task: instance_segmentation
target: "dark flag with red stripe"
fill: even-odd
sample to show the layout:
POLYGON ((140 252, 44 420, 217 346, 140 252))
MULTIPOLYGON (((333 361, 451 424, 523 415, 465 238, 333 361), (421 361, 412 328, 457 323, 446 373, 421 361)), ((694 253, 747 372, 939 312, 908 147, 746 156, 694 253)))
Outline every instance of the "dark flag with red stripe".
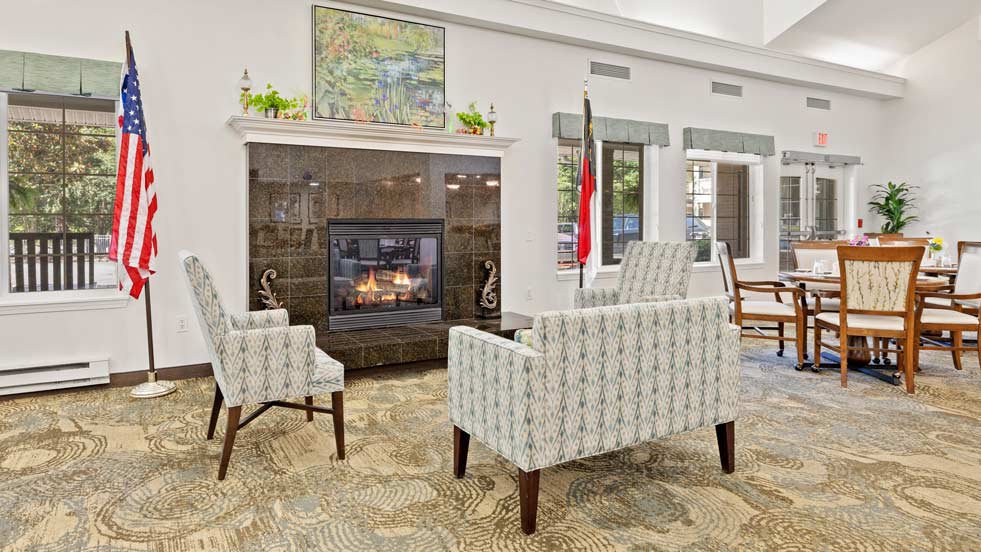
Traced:
POLYGON ((587 263, 591 250, 591 223, 592 199, 595 189, 596 180, 595 173, 595 157, 591 108, 588 93, 584 92, 583 117, 583 126, 579 172, 577 180, 580 191, 578 238, 578 260, 581 266, 587 263))

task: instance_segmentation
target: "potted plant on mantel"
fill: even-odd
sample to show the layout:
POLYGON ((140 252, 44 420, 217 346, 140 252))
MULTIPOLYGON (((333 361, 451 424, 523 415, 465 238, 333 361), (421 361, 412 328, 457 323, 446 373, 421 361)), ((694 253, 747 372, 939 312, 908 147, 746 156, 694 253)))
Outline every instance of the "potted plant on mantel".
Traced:
POLYGON ((484 131, 489 125, 485 120, 482 115, 477 109, 476 102, 471 102, 468 107, 468 111, 464 112, 459 112, 455 115, 464 127, 457 131, 464 134, 482 135, 484 131))
POLYGON ((920 219, 911 212, 916 209, 916 199, 914 191, 917 187, 911 186, 906 183, 896 184, 889 182, 885 185, 878 184, 870 187, 875 193, 868 204, 871 212, 882 217, 884 221, 881 228, 881 234, 900 234, 911 223, 920 219))
POLYGON ((280 96, 279 92, 273 88, 271 84, 267 84, 265 94, 254 94, 249 96, 249 104, 258 112, 263 112, 266 118, 274 118, 298 120, 304 120, 306 117, 305 109, 307 105, 306 98, 287 98, 280 96))

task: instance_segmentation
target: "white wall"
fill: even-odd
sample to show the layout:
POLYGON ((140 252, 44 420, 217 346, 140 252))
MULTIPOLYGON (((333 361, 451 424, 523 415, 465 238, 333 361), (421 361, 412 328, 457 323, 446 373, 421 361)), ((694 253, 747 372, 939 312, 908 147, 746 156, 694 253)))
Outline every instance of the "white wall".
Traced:
MULTIPOLYGON (((133 3, 120 0, 78 3, 37 0, 6 5, 0 25, 0 48, 104 59, 122 59, 122 30, 131 30, 141 75, 160 204, 157 218, 161 258, 153 284, 158 366, 173 366, 207 361, 195 321, 191 333, 176 333, 176 316, 193 314, 175 262, 177 250, 188 248, 202 255, 212 268, 228 304, 243 310, 246 232, 244 150, 223 122, 237 110, 237 81, 245 64, 259 87, 270 81, 287 94, 310 91, 310 3, 304 0, 271 4, 254 0, 140 2, 140 17, 132 17, 133 3), (43 32, 24 22, 44 21, 43 32)), ((661 240, 684 239, 684 159, 682 127, 695 126, 775 135, 778 149, 810 150, 811 132, 820 129, 832 133, 833 152, 864 156, 863 176, 876 174, 880 101, 822 91, 835 105, 831 113, 803 108, 808 89, 656 61, 596 52, 573 46, 445 23, 447 30, 447 96, 458 107, 476 99, 484 110, 492 100, 499 114, 498 133, 522 138, 504 157, 502 190, 503 306, 507 310, 529 313, 569 306, 575 282, 558 282, 555 273, 555 155, 550 116, 554 111, 578 112, 585 59, 591 57, 632 66, 634 78, 630 83, 593 79, 591 93, 595 114, 669 123, 672 146, 661 151, 658 206, 661 240), (742 101, 708 94, 712 77, 744 85, 742 101), (528 287, 534 300, 525 300, 528 287)), ((142 302, 124 309, 62 314, 0 316, 3 361, 77 352, 111 354, 113 372, 146 369, 142 302)), ((750 279, 773 279, 777 265, 776 223, 779 164, 775 157, 766 161, 766 265, 744 273, 750 279)), ((696 273, 691 290, 693 295, 715 294, 722 289, 718 272, 696 273)))
POLYGON ((981 86, 981 45, 978 19, 972 18, 960 27, 920 50, 893 70, 910 78, 905 99, 884 102, 883 181, 906 182, 921 186, 919 212, 921 221, 907 230, 906 235, 922 236, 929 232, 950 242, 981 239, 981 211, 978 200, 979 183, 978 168, 981 157, 981 138, 978 133, 981 110, 977 95, 981 86))

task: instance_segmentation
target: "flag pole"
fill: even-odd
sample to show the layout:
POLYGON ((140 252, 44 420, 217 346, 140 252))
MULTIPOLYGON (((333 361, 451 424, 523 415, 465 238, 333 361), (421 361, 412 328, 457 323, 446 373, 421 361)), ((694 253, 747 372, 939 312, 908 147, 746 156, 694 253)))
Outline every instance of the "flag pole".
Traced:
MULTIPOLYGON (((583 123, 583 131, 580 151, 579 168, 580 202, 581 200, 582 173, 583 161, 586 151, 585 148, 585 141, 586 137, 585 122, 583 123)), ((584 289, 584 263, 579 262, 579 288, 584 289)), ((588 96, 588 76, 584 80, 584 91, 583 116, 585 119, 585 100, 588 96)), ((578 255, 578 246, 577 248, 577 257, 578 255)))
MULTIPOLYGON (((145 320, 147 333, 148 363, 147 382, 138 385, 132 389, 130 395, 134 398, 150 398, 163 396, 176 391, 176 383, 165 380, 158 381, 155 365, 152 324, 152 312, 150 290, 150 279, 148 275, 143 290, 145 305, 145 320)), ((127 68, 133 63, 133 55, 129 31, 125 32, 127 68)))

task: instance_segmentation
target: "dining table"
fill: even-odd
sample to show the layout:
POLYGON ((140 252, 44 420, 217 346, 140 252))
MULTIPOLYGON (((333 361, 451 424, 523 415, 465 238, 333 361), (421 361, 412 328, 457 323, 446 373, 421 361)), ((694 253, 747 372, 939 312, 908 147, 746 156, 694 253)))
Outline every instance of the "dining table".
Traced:
MULTIPOLYGON (((867 337, 851 335, 849 339, 848 362, 849 368, 855 369, 882 380, 898 385, 900 380, 900 374, 893 368, 893 373, 885 376, 879 373, 877 368, 872 367, 872 354, 869 348, 867 337)), ((778 276, 778 280, 794 284, 808 292, 807 284, 821 284, 821 290, 812 291, 815 295, 827 291, 829 286, 840 285, 840 275, 836 273, 815 273, 811 270, 793 270, 780 272, 778 276)), ((926 275, 921 269, 921 274, 917 276, 916 288, 920 291, 934 291, 949 285, 949 278, 943 275, 926 275)), ((808 293, 801 295, 802 308, 807 312, 808 293)), ((936 270, 942 267, 923 267, 936 270)), ((884 362, 888 366, 889 360, 884 362)), ((830 368, 832 366, 821 364, 830 368)))

